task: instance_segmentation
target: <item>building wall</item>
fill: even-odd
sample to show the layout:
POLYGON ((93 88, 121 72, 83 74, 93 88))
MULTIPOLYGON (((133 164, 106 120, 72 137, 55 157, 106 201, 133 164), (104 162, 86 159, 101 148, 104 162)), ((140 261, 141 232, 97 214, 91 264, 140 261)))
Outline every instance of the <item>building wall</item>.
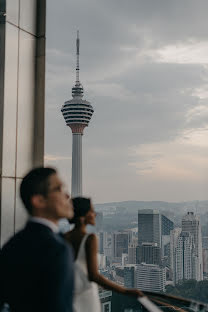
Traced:
POLYGON ((96 212, 96 227, 95 225, 96 231, 97 233, 101 231, 102 231, 103 227, 103 213, 101 212, 96 212))
POLYGON ((157 246, 154 246, 157 244, 151 243, 143 243, 142 246, 138 246, 137 249, 137 260, 136 260, 138 264, 142 263, 151 264, 161 265, 161 248, 157 246))
POLYGON ((162 219, 162 235, 170 235, 170 231, 174 229, 174 224, 171 220, 166 217, 167 216, 162 215, 161 217, 162 219))
POLYGON ((128 263, 131 264, 136 264, 136 252, 137 248, 135 244, 130 244, 128 247, 128 263))
POLYGON ((202 239, 202 248, 207 249, 208 249, 208 237, 207 236, 203 236, 202 239))
POLYGON ((115 261, 116 259, 118 260, 122 258, 122 254, 124 253, 128 254, 128 249, 129 235, 128 233, 120 232, 116 232, 112 233, 112 255, 115 261))
POLYGON ((174 284, 176 283, 176 255, 178 240, 178 238, 181 233, 181 228, 175 228, 175 229, 171 231, 170 236, 170 268, 172 272, 174 284))
POLYGON ((194 258, 193 251, 193 238, 189 232, 181 232, 181 233, 178 238, 177 246, 176 251, 176 281, 174 282, 178 283, 179 281, 188 280, 194 278, 195 280, 195 277, 193 273, 194 261, 193 256, 194 258))
POLYGON ((98 235, 98 239, 99 245, 98 250, 100 254, 103 254, 104 252, 104 232, 99 232, 98 235))
POLYGON ((160 267, 156 265, 138 264, 136 270, 135 284, 136 288, 146 291, 159 292, 163 292, 165 291, 166 277, 166 271, 164 268, 160 268, 160 267))
POLYGON ((208 249, 203 249, 203 272, 206 277, 208 274, 208 249))
POLYGON ((124 287, 129 288, 134 288, 135 286, 135 267, 133 266, 128 266, 124 267, 124 287))
POLYGON ((44 148, 44 97, 45 75, 45 0, 0 0, 0 11, 6 14, 1 14, 0 21, 1 26, 0 29, 0 246, 24 224, 26 216, 19 198, 19 188, 22 178, 28 170, 35 166, 43 164, 44 148))
POLYGON ((112 292, 111 291, 103 290, 100 289, 99 291, 99 295, 101 304, 101 311, 104 312, 110 312, 112 311, 111 308, 112 292))
POLYGON ((201 227, 200 220, 198 216, 194 215, 194 213, 193 212, 189 212, 183 217, 182 222, 182 231, 186 232, 190 232, 193 237, 194 243, 194 252, 196 256, 196 280, 198 281, 203 280, 203 267, 202 248, 202 244, 201 227))

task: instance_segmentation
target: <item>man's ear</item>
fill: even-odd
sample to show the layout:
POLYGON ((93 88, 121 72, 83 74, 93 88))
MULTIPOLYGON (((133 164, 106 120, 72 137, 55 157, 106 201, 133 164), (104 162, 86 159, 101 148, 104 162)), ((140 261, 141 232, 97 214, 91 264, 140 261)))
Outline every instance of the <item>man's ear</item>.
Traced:
POLYGON ((40 209, 44 207, 45 205, 45 199, 42 195, 38 194, 37 195, 33 195, 31 198, 31 202, 32 206, 36 209, 40 209))

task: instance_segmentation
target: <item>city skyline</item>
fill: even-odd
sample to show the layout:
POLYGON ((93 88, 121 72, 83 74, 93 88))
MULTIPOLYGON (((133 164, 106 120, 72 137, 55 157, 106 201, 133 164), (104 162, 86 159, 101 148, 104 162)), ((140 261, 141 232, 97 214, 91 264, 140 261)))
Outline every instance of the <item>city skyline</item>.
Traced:
MULTIPOLYGON (((202 238, 207 240, 207 237, 202 236, 202 230, 199 217, 190 211, 180 217, 180 227, 156 210, 145 209, 138 212, 138 229, 130 228, 126 229, 125 225, 118 230, 111 228, 105 228, 105 225, 101 226, 105 218, 103 218, 97 230, 99 241, 99 251, 102 262, 100 269, 104 275, 108 276, 110 279, 129 287, 135 287, 143 290, 160 292, 164 292, 166 287, 173 287, 186 281, 186 280, 199 281, 206 280, 207 276, 207 249, 206 243, 202 249, 202 238)), ((104 223, 109 222, 109 215, 104 223)), ((117 211, 116 217, 120 216, 117 211)), ((133 222, 132 226, 136 225, 133 222)))
POLYGON ((207 200, 206 189, 208 179, 206 175, 208 148, 207 139, 208 124, 207 89, 208 58, 207 23, 206 14, 208 3, 191 1, 186 5, 178 1, 167 1, 165 5, 162 1, 153 2, 134 1, 127 8, 125 2, 109 1, 99 4, 90 0, 66 3, 65 0, 58 9, 53 0, 48 4, 47 41, 46 111, 48 116, 46 122, 46 145, 45 152, 46 164, 57 166, 67 183, 71 175, 70 164, 71 144, 67 130, 64 126, 62 118, 57 113, 65 99, 69 97, 69 87, 73 84, 74 54, 73 39, 78 28, 82 34, 82 81, 86 89, 86 98, 91 98, 95 111, 92 124, 86 133, 84 146, 85 154, 83 161, 84 175, 84 194, 92 197, 95 202, 109 202, 127 200, 161 200, 173 202, 189 200, 207 200), (54 18, 61 22, 54 24, 54 18), (63 36, 58 36, 59 32, 63 32, 63 36))

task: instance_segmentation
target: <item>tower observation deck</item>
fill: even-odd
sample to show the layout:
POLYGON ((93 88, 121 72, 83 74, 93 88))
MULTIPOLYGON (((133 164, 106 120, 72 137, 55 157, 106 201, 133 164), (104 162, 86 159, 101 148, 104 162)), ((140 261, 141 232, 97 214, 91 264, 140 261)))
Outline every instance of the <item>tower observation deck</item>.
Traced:
POLYGON ((76 80, 75 84, 72 88, 72 99, 65 102, 62 107, 61 110, 67 126, 71 127, 73 139, 72 146, 72 176, 71 193, 73 197, 82 195, 82 137, 85 127, 87 127, 92 117, 94 110, 89 101, 83 100, 84 90, 82 85, 79 80, 79 46, 80 48, 79 32, 77 32, 76 47, 76 80))

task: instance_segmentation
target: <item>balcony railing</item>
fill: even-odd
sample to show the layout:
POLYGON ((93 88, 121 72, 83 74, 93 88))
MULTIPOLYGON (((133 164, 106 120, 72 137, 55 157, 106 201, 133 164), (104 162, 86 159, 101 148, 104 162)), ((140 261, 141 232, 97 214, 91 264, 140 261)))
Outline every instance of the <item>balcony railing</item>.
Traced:
MULTIPOLYGON (((105 302, 102 308, 102 312, 108 311, 115 312, 160 312, 164 311, 169 312, 177 312, 175 311, 182 312, 208 312, 208 305, 204 303, 199 302, 192 300, 177 297, 163 294, 148 292, 144 292, 146 296, 137 300, 118 294, 113 294, 117 297, 110 301, 109 309, 105 309, 107 302, 105 302)), ((109 291, 104 291, 101 297, 101 302, 107 296, 109 301, 112 293, 109 291)), ((0 306, 0 312, 10 312, 9 306, 5 305, 1 310, 0 306)))
POLYGON ((208 311, 208 304, 198 302, 194 300, 182 298, 170 295, 161 294, 148 292, 145 292, 145 293, 151 301, 155 303, 162 311, 179 311, 181 312, 186 311, 203 312, 208 311))
POLYGON ((144 292, 146 296, 137 300, 133 299, 133 298, 114 293, 112 293, 112 296, 109 309, 104 309, 105 306, 102 306, 102 312, 108 311, 115 312, 142 312, 146 311, 150 312, 173 311, 186 312, 190 311, 195 312, 208 312, 208 305, 204 303, 198 302, 190 299, 186 299, 168 295, 156 293, 148 292, 144 292))

